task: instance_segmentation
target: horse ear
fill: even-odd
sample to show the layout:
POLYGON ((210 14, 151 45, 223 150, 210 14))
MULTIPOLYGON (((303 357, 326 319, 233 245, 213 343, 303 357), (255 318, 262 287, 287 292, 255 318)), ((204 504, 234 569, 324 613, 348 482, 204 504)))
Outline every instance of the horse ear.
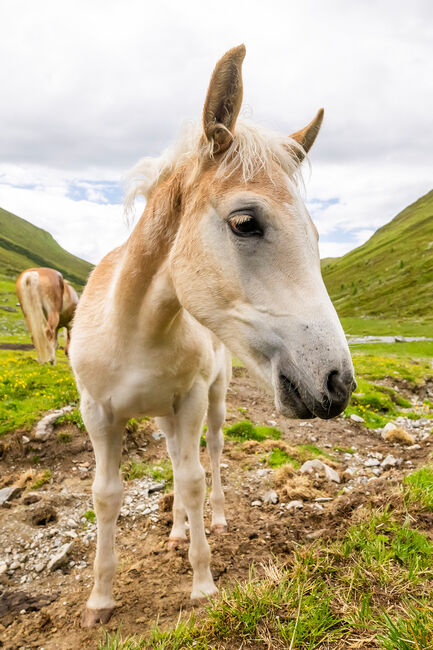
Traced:
POLYGON ((297 151, 296 155, 301 163, 311 148, 319 132, 323 119, 325 109, 321 108, 313 120, 304 128, 292 134, 290 137, 302 146, 303 151, 297 151))
POLYGON ((213 153, 220 153, 226 150, 232 141, 233 137, 232 133, 241 107, 243 94, 242 75, 242 64, 246 51, 243 44, 228 51, 217 63, 214 70, 210 81, 203 112, 203 123, 206 139, 214 145, 213 153))

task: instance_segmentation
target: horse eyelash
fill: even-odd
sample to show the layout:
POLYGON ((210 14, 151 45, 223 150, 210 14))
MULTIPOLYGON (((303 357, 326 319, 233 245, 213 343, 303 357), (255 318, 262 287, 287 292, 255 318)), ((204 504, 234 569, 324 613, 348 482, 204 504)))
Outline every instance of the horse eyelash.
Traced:
POLYGON ((240 214, 234 216, 230 218, 230 222, 236 225, 239 225, 253 218, 251 215, 245 214, 240 214))

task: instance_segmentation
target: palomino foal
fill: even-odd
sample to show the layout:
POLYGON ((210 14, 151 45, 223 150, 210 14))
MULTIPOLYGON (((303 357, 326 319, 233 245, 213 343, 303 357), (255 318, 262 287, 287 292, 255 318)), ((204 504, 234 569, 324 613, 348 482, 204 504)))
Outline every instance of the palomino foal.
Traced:
POLYGON ((225 416, 225 395, 232 368, 226 344, 269 389, 280 412, 292 418, 333 417, 345 408, 353 387, 353 369, 345 337, 321 278, 316 230, 302 201, 294 179, 319 130, 323 111, 306 127, 288 138, 236 121, 242 102, 241 68, 246 49, 242 46, 230 50, 216 65, 206 98, 201 129, 186 133, 175 149, 156 160, 143 159, 135 168, 136 186, 131 190, 129 199, 140 193, 147 198, 146 210, 126 243, 106 256, 93 272, 78 307, 74 325, 70 356, 80 392, 82 415, 95 450, 96 466, 93 493, 98 529, 94 585, 83 620, 85 626, 108 620, 114 606, 112 586, 116 563, 114 548, 115 524, 122 501, 122 483, 119 471, 124 423, 133 415, 144 414, 159 417, 173 466, 175 495, 171 544, 185 539, 185 519, 190 523, 189 557, 193 570, 192 599, 217 592, 210 570, 210 552, 204 529, 205 474, 199 459, 199 442, 204 419, 208 414, 207 440, 212 470, 212 526, 215 533, 226 529, 220 477, 220 459, 223 443, 222 426, 225 416))
POLYGON ((70 342, 70 332, 72 325, 72 321, 78 301, 78 296, 75 290, 63 277, 59 271, 49 268, 42 267, 28 269, 20 274, 16 284, 16 289, 21 308, 25 317, 38 357, 38 362, 55 364, 56 356, 58 330, 63 327, 66 329, 66 337, 65 352, 67 356, 70 342))

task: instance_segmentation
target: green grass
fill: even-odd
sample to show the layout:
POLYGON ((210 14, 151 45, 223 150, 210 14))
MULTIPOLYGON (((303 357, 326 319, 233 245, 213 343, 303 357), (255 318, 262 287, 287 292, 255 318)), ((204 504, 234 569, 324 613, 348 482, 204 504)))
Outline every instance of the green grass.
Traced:
POLYGON ((430 511, 433 511, 433 467, 428 466, 415 471, 404 478, 405 495, 407 502, 418 502, 425 508, 430 511))
POLYGON ((73 424, 77 426, 80 430, 85 431, 85 426, 81 416, 81 413, 78 406, 71 411, 66 413, 58 418, 56 422, 56 427, 60 426, 64 424, 73 424))
POLYGON ((49 482, 52 477, 52 472, 49 470, 45 470, 42 476, 31 485, 30 488, 32 490, 36 490, 43 486, 44 485, 49 482))
MULTIPOLYGON (((349 324, 354 334, 363 317, 388 321, 397 321, 395 327, 400 331, 391 333, 413 334, 415 330, 417 334, 433 335, 433 320, 431 308, 431 297, 433 293, 433 256, 432 252, 433 230, 433 190, 397 215, 392 221, 381 228, 364 244, 340 258, 322 260, 322 269, 324 280, 338 313, 342 317, 355 319, 349 324)), ((363 326, 371 334, 379 334, 367 320, 363 326)))
POLYGON ((286 464, 291 464, 293 467, 298 468, 300 467, 300 463, 298 459, 294 458, 285 451, 279 448, 274 448, 269 454, 266 459, 266 463, 271 467, 276 468, 286 464))
POLYGON ((427 648, 422 641, 432 639, 433 625, 430 602, 433 594, 432 543, 425 534, 409 525, 404 519, 404 511, 399 518, 388 510, 372 512, 364 508, 360 521, 350 527, 340 540, 301 547, 290 556, 284 565, 273 564, 256 571, 252 567, 249 580, 222 588, 218 597, 211 601, 199 615, 180 618, 175 628, 164 630, 154 626, 147 636, 122 638, 118 632, 111 636, 107 632, 98 650, 118 650, 204 648, 258 647, 313 649, 350 646, 350 640, 358 639, 359 647, 368 647, 376 638, 377 644, 371 647, 394 648, 427 648), (397 645, 405 640, 418 639, 419 645, 397 645))
POLYGON ((19 428, 28 430, 40 417, 43 412, 55 408, 78 401, 78 393, 66 358, 62 351, 57 352, 57 366, 41 365, 37 362, 33 351, 0 351, 0 436, 19 428))
POLYGON ((92 510, 88 510, 83 514, 84 520, 85 518, 87 522, 92 523, 92 524, 96 522, 96 515, 94 511, 92 510))
POLYGON ((348 335, 369 336, 380 336, 433 337, 433 324, 431 320, 425 319, 417 319, 407 320, 391 318, 376 318, 344 316, 340 318, 344 330, 348 335))
POLYGON ((89 274, 92 269, 92 265, 64 250, 53 238, 48 232, 9 212, 0 208, 0 274, 14 281, 25 268, 47 266, 59 270, 65 278, 72 282, 77 287, 83 287, 89 274))
POLYGON ((149 477, 158 482, 165 481, 167 489, 171 487, 173 482, 173 473, 171 463, 169 460, 163 460, 158 463, 145 462, 139 461, 131 461, 123 465, 122 468, 123 478, 127 481, 137 479, 144 477, 149 477))
POLYGON ((281 437, 281 432, 274 427, 271 427, 259 425, 254 425, 248 420, 244 420, 224 428, 224 433, 227 438, 235 441, 244 442, 248 440, 265 441, 263 440, 270 439, 279 440, 281 437))

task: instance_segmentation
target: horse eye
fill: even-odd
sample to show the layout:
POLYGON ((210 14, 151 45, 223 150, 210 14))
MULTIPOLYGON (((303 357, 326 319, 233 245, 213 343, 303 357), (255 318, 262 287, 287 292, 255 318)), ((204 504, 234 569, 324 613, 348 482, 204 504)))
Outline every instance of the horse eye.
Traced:
POLYGON ((234 234, 241 237, 262 236, 263 232, 258 221, 254 217, 246 215, 239 215, 229 220, 229 224, 231 229, 234 234))

